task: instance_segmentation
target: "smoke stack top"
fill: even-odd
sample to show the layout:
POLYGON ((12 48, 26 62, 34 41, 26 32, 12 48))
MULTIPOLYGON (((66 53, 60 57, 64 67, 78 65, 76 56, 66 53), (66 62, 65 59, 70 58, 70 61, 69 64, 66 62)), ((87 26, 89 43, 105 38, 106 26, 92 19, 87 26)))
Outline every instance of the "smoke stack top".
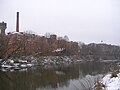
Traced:
POLYGON ((19 32, 19 12, 17 12, 17 16, 16 25, 16 32, 19 32))

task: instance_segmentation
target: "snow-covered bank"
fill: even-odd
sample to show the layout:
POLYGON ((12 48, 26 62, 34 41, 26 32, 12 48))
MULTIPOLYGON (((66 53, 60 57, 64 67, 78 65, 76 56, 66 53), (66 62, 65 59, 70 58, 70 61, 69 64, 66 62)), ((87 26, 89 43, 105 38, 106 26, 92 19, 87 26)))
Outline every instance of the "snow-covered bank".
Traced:
POLYGON ((69 64, 78 62, 83 61, 73 56, 42 56, 44 57, 40 57, 38 61, 39 65, 43 65, 41 66, 48 65, 58 65, 69 64))
POLYGON ((108 74, 104 76, 101 82, 102 83, 105 85, 105 90, 120 90, 120 73, 119 73, 117 74, 115 75, 117 76, 112 76, 112 74, 108 74))
POLYGON ((28 68, 35 66, 41 66, 45 67, 48 66, 46 67, 57 65, 69 64, 73 63, 71 64, 82 61, 80 60, 74 56, 42 56, 38 58, 31 56, 27 56, 29 57, 23 57, 15 59, 8 59, 3 62, 5 63, 2 63, 0 70, 5 71, 12 71, 10 70, 14 71, 28 68))
POLYGON ((31 61, 23 60, 15 60, 9 59, 5 61, 4 62, 1 66, 0 70, 3 71, 13 71, 11 72, 18 70, 19 71, 23 71, 27 70, 27 68, 33 67, 36 63, 31 61))
POLYGON ((120 90, 120 73, 119 73, 114 72, 110 73, 104 76, 100 81, 95 84, 97 85, 95 85, 93 90, 120 90))

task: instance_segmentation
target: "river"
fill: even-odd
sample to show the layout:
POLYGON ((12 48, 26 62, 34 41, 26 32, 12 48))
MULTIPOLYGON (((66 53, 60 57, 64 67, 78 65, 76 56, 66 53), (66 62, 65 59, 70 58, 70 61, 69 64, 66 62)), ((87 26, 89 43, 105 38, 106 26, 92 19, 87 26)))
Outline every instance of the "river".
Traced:
POLYGON ((6 72, 0 71, 0 90, 87 90, 93 86, 91 85, 95 85, 93 84, 106 73, 109 71, 110 67, 115 67, 116 65, 116 63, 112 62, 80 62, 82 63, 67 65, 54 66, 44 67, 39 67, 41 66, 34 67, 27 69, 19 71, 8 71, 6 72))

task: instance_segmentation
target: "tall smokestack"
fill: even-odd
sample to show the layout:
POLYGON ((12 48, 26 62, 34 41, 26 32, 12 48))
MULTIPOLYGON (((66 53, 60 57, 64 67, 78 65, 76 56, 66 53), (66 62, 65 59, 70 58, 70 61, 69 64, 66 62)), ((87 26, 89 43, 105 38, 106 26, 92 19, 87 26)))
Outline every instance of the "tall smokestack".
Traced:
POLYGON ((19 12, 17 12, 17 16, 16 25, 16 32, 19 32, 19 12))

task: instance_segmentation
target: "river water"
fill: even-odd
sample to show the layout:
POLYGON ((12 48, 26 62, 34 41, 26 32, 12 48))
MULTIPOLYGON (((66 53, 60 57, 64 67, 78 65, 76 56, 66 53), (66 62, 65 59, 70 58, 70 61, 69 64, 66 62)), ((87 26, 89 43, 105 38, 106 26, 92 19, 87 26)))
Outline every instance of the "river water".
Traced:
POLYGON ((116 63, 112 62, 83 62, 81 63, 69 65, 54 66, 46 67, 35 67, 19 71, 14 71, 0 72, 0 90, 89 90, 94 84, 97 80, 103 76, 103 74, 107 73, 109 71, 110 67, 112 67, 116 66, 116 63))

